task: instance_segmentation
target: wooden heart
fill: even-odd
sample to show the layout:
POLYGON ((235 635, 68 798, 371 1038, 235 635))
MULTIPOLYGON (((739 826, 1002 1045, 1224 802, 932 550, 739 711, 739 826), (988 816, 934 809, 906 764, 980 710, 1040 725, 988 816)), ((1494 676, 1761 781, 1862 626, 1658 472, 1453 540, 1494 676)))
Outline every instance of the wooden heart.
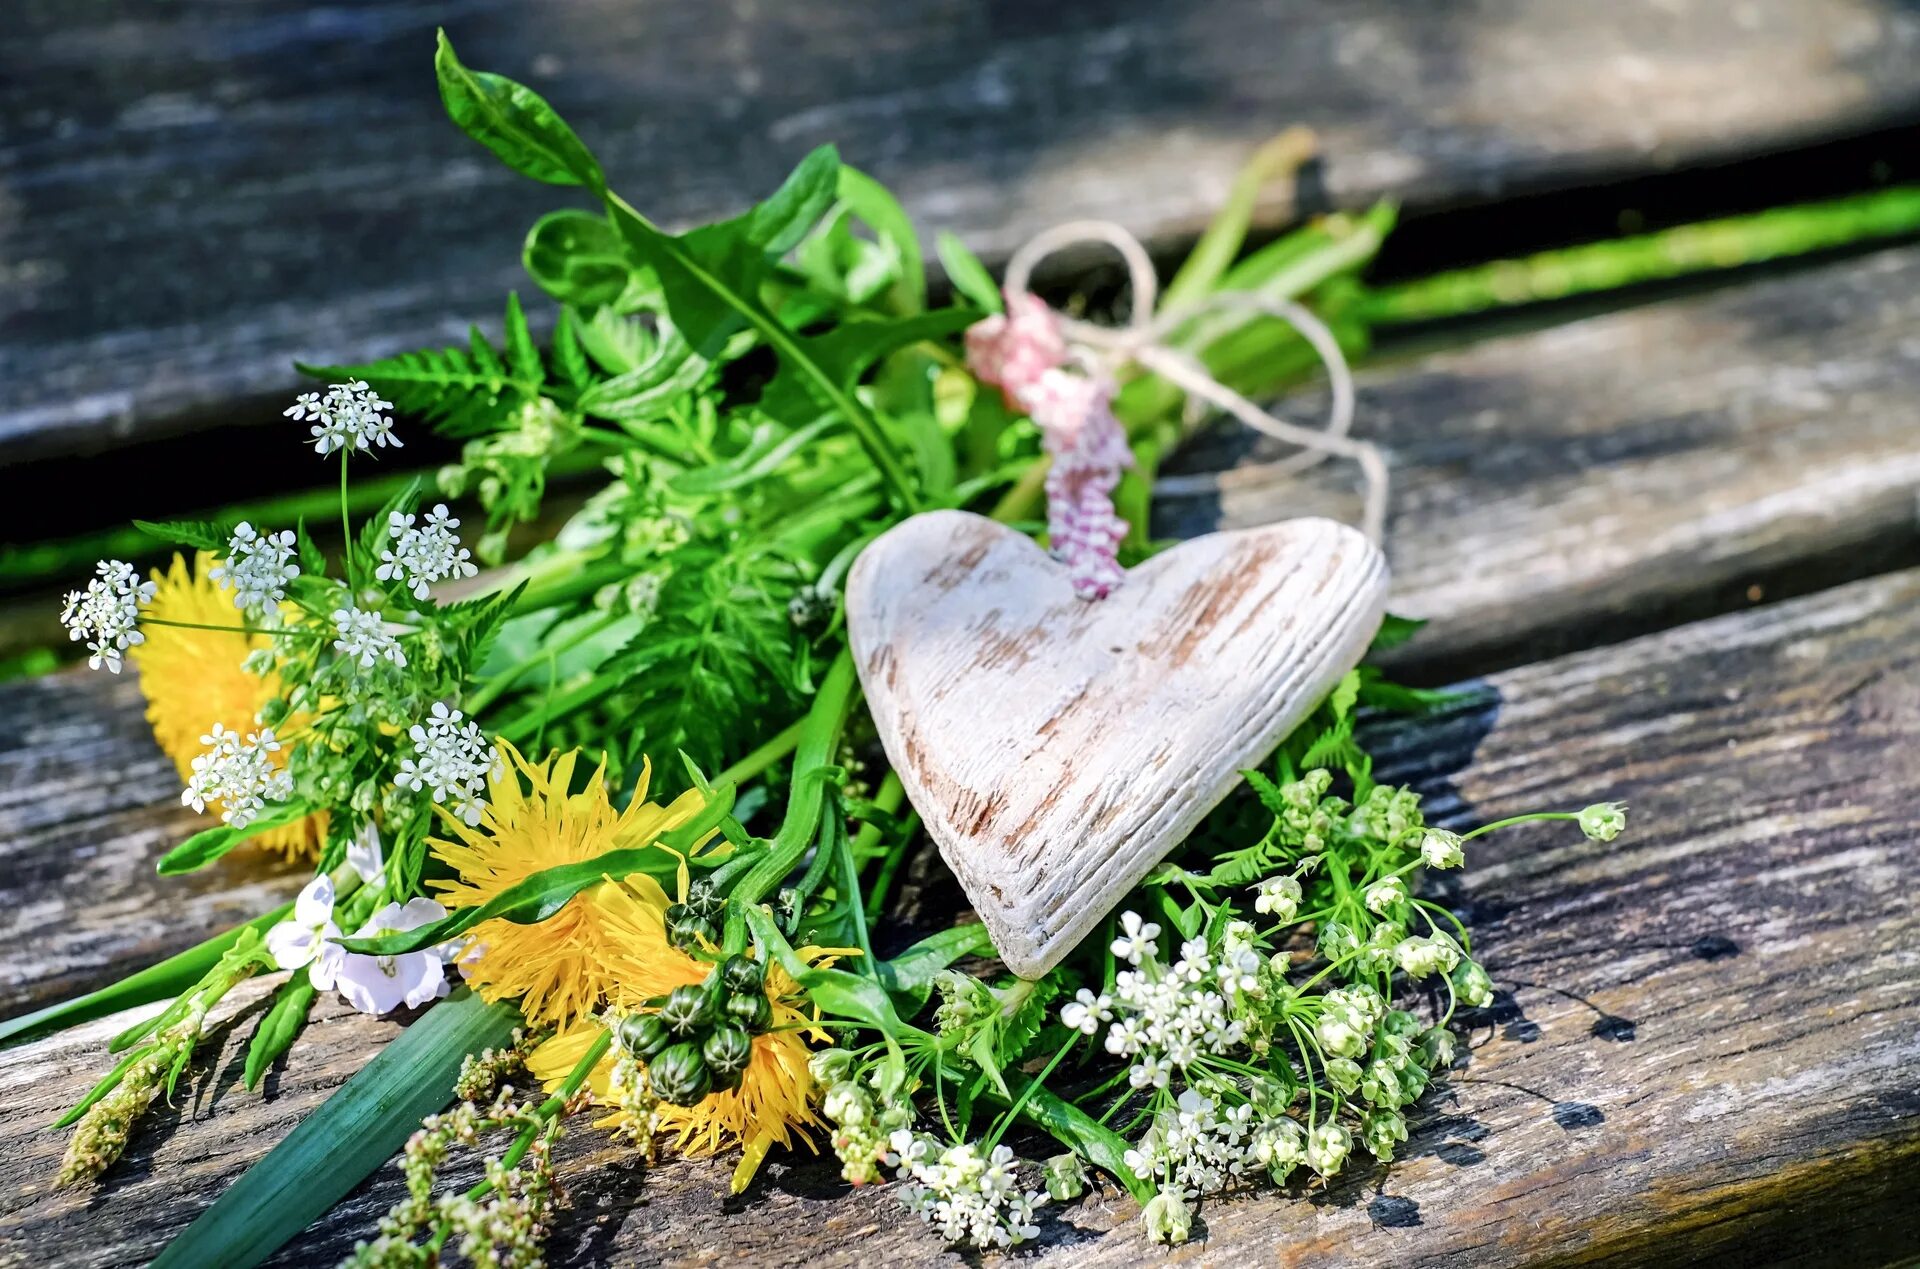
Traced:
POLYGON ((1383 616, 1388 571, 1381 553, 1357 531, 1324 519, 1304 519, 1188 540, 1134 569, 1114 595, 1093 603, 1074 596, 1065 568, 1027 538, 979 515, 942 510, 913 517, 870 544, 853 567, 847 590, 849 634, 858 670, 887 755, 914 805, 1014 973, 1034 978, 1055 964, 1227 794, 1243 768, 1259 762, 1362 657, 1383 616))

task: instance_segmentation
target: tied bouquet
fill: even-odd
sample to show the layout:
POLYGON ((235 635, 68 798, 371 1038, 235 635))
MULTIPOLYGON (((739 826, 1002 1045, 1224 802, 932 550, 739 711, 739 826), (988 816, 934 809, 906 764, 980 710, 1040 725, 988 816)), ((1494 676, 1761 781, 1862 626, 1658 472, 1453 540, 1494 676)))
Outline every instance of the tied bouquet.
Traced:
MULTIPOLYGON (((67 601, 62 618, 97 670, 137 668, 153 731, 209 825, 160 859, 164 875, 206 868, 235 848, 274 850, 313 875, 290 904, 34 1025, 170 1000, 112 1041, 119 1063, 69 1114, 63 1184, 107 1178, 142 1116, 188 1072, 222 1002, 250 976, 276 976, 244 1061, 247 1090, 285 1060, 323 992, 369 1014, 425 1009, 393 1051, 374 1060, 168 1250, 174 1264, 209 1263, 292 1236, 318 1211, 247 1206, 250 1185, 332 1202, 382 1158, 404 1152, 406 1192, 352 1262, 534 1264, 559 1199, 552 1145, 566 1126, 613 1133, 637 1154, 729 1155, 738 1193, 776 1149, 830 1150, 853 1185, 892 1183, 903 1205, 956 1245, 1006 1249, 1041 1236, 1046 1211, 1105 1179, 1132 1194, 1153 1239, 1183 1242, 1210 1195, 1331 1181, 1360 1153, 1391 1162, 1413 1108, 1461 1059, 1453 1023, 1493 998, 1467 929, 1422 879, 1461 866, 1484 833, 1525 820, 1566 820, 1599 841, 1623 831, 1619 805, 1540 813, 1473 828, 1428 824, 1417 794, 1375 781, 1360 715, 1435 709, 1448 699, 1356 668, 1064 960, 1033 979, 1005 974, 983 924, 929 928, 902 896, 943 886, 901 780, 882 759, 848 647, 845 579, 863 548, 911 514, 968 507, 1048 541, 1093 603, 1153 553, 1148 500, 1162 459, 1204 419, 1189 386, 1154 371, 1049 379, 1066 359, 1056 315, 1023 287, 1001 292, 957 239, 938 239, 952 302, 932 306, 916 231, 888 190, 823 147, 745 214, 683 233, 667 233, 614 191, 595 157, 544 100, 517 82, 465 68, 442 36, 435 69, 452 120, 523 176, 586 191, 598 209, 553 211, 528 232, 523 260, 552 317, 536 326, 509 295, 501 339, 310 371, 323 383, 284 412, 340 480, 339 524, 141 523, 180 553, 150 576, 113 559, 67 601), (403 449, 411 425, 458 439, 460 455, 434 478, 397 481, 376 512, 354 516, 369 464, 403 449), (508 560, 516 529, 551 524, 549 480, 599 471, 604 482, 539 545, 508 560), (486 1157, 480 1183, 452 1188, 441 1175, 462 1150, 486 1157), (400 1129, 368 1108, 394 1098, 417 1109, 400 1129)), ((1165 312, 1229 291, 1309 306, 1332 340, 1357 348, 1367 334, 1355 276, 1390 229, 1392 209, 1325 218, 1249 252, 1244 240, 1260 187, 1305 157, 1291 133, 1263 151, 1164 293, 1165 312)), ((1296 379, 1326 356, 1302 331, 1254 305, 1162 326, 1164 347, 1242 398, 1296 379)), ((1389 618, 1375 646, 1405 639, 1417 623, 1389 618)))

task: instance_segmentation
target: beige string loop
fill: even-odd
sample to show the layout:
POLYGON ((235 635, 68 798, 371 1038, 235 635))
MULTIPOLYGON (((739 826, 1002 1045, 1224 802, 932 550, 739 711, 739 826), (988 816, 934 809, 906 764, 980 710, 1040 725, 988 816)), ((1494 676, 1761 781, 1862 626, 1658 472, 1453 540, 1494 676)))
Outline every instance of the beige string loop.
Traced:
POLYGON ((1355 387, 1351 370, 1335 335, 1316 315, 1298 303, 1254 291, 1217 293, 1200 302, 1155 312, 1159 280, 1144 246, 1125 228, 1108 221, 1084 220, 1057 225, 1024 244, 1009 261, 1004 284, 1010 292, 1026 292, 1034 269, 1041 259, 1065 248, 1090 242, 1110 246, 1120 255, 1128 271, 1135 302, 1127 326, 1114 328, 1060 316, 1060 327, 1081 360, 1102 363, 1110 374, 1131 363, 1162 377, 1185 392, 1262 433, 1302 449, 1287 458, 1230 472, 1163 477, 1155 481, 1155 493, 1176 497, 1217 492, 1228 485, 1289 479, 1330 457, 1348 458, 1358 464, 1366 486, 1361 528, 1376 545, 1384 539, 1389 483, 1389 472, 1379 447, 1349 436, 1355 410, 1355 387), (1219 382, 1196 359, 1169 346, 1165 340, 1174 329, 1218 312, 1259 312, 1288 323, 1313 348, 1326 370, 1332 397, 1326 424, 1318 430, 1286 422, 1219 382))

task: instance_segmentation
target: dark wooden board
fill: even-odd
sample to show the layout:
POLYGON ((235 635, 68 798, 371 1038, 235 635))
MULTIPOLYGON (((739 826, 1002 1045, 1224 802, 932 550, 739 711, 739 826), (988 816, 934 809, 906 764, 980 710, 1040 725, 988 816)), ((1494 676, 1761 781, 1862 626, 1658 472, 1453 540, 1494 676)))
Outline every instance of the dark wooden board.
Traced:
MULTIPOLYGON (((1394 479, 1388 535, 1395 610, 1433 623, 1390 661, 1407 672, 1469 674, 1660 627, 1767 598, 1920 562, 1920 339, 1920 248, 1903 248, 1474 345, 1361 374, 1355 431, 1385 447, 1394 479)), ((1312 513, 1358 518, 1353 469, 1325 463, 1306 485, 1261 479, 1257 465, 1289 450, 1228 422, 1177 455, 1175 470, 1200 473, 1233 465, 1221 494, 1166 498, 1156 506, 1156 529, 1170 537, 1312 513)), ((1317 425, 1324 398, 1301 397, 1280 407, 1283 416, 1317 425)))
MULTIPOLYGON (((1920 1244, 1920 1223, 1904 1183, 1919 1155, 1920 927, 1910 896, 1920 852, 1920 766, 1890 758, 1920 745, 1920 570, 1496 675, 1449 713, 1373 734, 1385 776, 1419 787, 1433 816, 1461 827, 1529 809, 1618 796, 1634 805, 1629 833, 1611 845, 1584 841, 1569 825, 1529 826, 1475 847, 1453 896, 1501 993, 1493 1008, 1471 1017, 1472 1059, 1421 1117, 1401 1163, 1310 1193, 1208 1203, 1203 1240, 1167 1258, 1193 1264, 1884 1263, 1920 1244)), ((218 1060, 98 1193, 48 1191, 62 1139, 40 1127, 92 1079, 110 1022, 0 1055, 0 1222, 10 1255, 63 1265, 112 1265, 149 1254, 397 1030, 327 1005, 264 1100, 234 1086, 251 1020, 231 1027, 218 1060)), ((828 1164, 781 1158, 742 1199, 723 1199, 725 1168, 712 1163, 585 1169, 612 1158, 601 1135, 584 1128, 567 1139, 575 1207, 558 1221, 557 1263, 926 1264, 940 1245, 879 1191, 846 1196, 828 1164)), ((1042 1261, 1120 1267, 1153 1257, 1125 1201, 1105 1193, 1048 1219, 1042 1261)), ((399 1193, 392 1166, 281 1257, 281 1264, 330 1263, 399 1193)))
MULTIPOLYGON (((1087 214, 1117 217, 1153 241, 1191 235, 1218 205, 1235 168, 1258 143, 1289 124, 1309 123, 1325 137, 1327 164, 1312 184, 1314 203, 1357 204, 1382 194, 1439 204, 1719 159, 1881 127, 1920 116, 1920 13, 1867 0, 1631 0, 1605 5, 1308 0, 1114 0, 1096 5, 834 0, 731 6, 652 0, 363 0, 335 5, 187 0, 161 5, 13 0, 0 27, 0 464, 93 450, 215 422, 278 422, 269 399, 293 387, 292 358, 335 364, 463 337, 467 321, 496 322, 527 224, 568 194, 516 179, 444 121, 429 70, 434 27, 446 26, 470 64, 512 75, 551 95, 638 206, 674 224, 730 211, 770 186, 808 147, 828 140, 898 190, 925 230, 952 228, 992 258, 1049 224, 1087 214)), ((1292 214, 1284 199, 1264 209, 1263 224, 1292 214)))
MULTIPOLYGON (((1746 588, 1789 574, 1818 583, 1920 555, 1914 500, 1920 467, 1920 248, 1906 248, 1717 294, 1642 307, 1378 371, 1363 377, 1361 430, 1387 444, 1397 480, 1389 547, 1395 570, 1393 608, 1433 622, 1397 659, 1410 675, 1469 674, 1555 646, 1578 647, 1747 600, 1746 588)), ((158 880, 151 861, 195 822, 177 803, 178 784, 146 734, 132 680, 82 672, 0 686, 0 950, 0 1017, 101 984, 272 906, 294 883, 264 879, 251 851, 187 879, 158 880)), ((1316 511, 1353 516, 1352 475, 1329 465, 1309 485, 1264 485, 1162 504, 1161 529, 1180 534, 1316 511)), ((1227 431, 1196 446, 1191 466, 1262 457, 1227 431)))

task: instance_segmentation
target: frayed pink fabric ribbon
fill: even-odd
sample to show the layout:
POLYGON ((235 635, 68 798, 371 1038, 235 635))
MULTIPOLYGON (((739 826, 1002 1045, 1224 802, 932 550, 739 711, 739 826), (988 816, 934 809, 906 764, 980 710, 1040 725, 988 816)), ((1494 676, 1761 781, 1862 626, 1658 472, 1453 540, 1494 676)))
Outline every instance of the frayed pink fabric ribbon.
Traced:
POLYGON ((965 332, 969 367, 978 379, 1001 389, 1009 407, 1029 415, 1042 432, 1043 448, 1052 460, 1045 483, 1048 533, 1053 553, 1067 565, 1075 593, 1088 599, 1104 598, 1124 577, 1116 555, 1129 527, 1113 508, 1112 493, 1133 458, 1123 429, 1110 408, 1115 382, 1102 372, 1077 373, 1067 368, 1068 347, 1054 313, 1032 293, 1007 291, 1005 313, 985 318, 965 332))
MULTIPOLYGON (((1116 555, 1129 527, 1113 508, 1112 493, 1133 460, 1124 429, 1111 410, 1118 367, 1132 362, 1180 387, 1195 402, 1211 405, 1270 435, 1306 451, 1267 466, 1272 475, 1291 476, 1333 454, 1358 461, 1367 484, 1363 529, 1376 544, 1383 538, 1387 476, 1384 460, 1375 447, 1347 436, 1353 413, 1353 383, 1338 342, 1319 319, 1290 299, 1247 293, 1222 293, 1183 310, 1156 313, 1157 279, 1144 248, 1126 230, 1105 221, 1064 224, 1026 244, 1008 265, 1003 310, 969 327, 965 338, 969 368, 980 381, 1000 388, 1009 406, 1033 418, 1051 461, 1046 483, 1048 533, 1053 553, 1067 565, 1074 590, 1084 599, 1103 599, 1125 579, 1116 555), (1287 321, 1315 348, 1327 368, 1334 394, 1327 430, 1315 431, 1284 422, 1213 379, 1197 361, 1165 345, 1168 332, 1213 310, 1257 311, 1287 321), (1107 243, 1119 252, 1129 267, 1135 313, 1128 327, 1113 330, 1060 317, 1025 286, 1035 261, 1060 247, 1090 241, 1107 243)), ((1220 488, 1220 476, 1178 478, 1179 491, 1220 488)), ((1161 481, 1155 489, 1173 493, 1176 481, 1161 481)), ((1236 474, 1244 480, 1259 469, 1243 468, 1236 474)))

